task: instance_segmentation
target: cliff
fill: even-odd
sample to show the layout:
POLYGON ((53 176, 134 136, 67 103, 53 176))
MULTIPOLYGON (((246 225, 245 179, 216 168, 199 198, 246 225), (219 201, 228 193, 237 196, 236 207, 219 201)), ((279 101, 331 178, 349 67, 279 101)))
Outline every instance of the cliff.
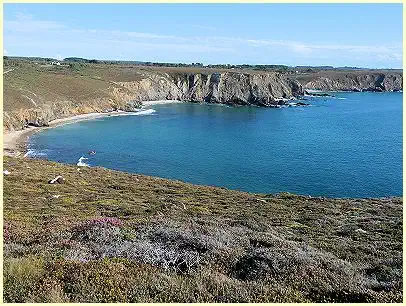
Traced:
POLYGON ((132 82, 121 82, 115 83, 121 86, 133 94, 133 100, 139 101, 168 99, 195 102, 201 102, 246 105, 273 106, 281 103, 281 99, 291 99, 303 95, 303 90, 301 86, 297 81, 283 78, 281 74, 275 73, 255 74, 228 72, 220 73, 164 73, 150 72, 144 74, 145 78, 140 81, 132 82))
POLYGON ((18 130, 27 125, 42 126, 55 119, 90 112, 105 112, 119 109, 128 111, 141 106, 141 101, 169 99, 196 102, 268 106, 273 106, 283 103, 283 99, 292 99, 304 93, 300 83, 276 73, 262 73, 256 74, 233 72, 188 72, 135 69, 131 72, 117 67, 90 67, 78 72, 71 71, 67 68, 54 68, 50 69, 27 66, 17 68, 4 76, 5 81, 4 102, 4 129, 9 130, 18 130))
POLYGON ((13 68, 5 67, 4 82, 4 127, 6 131, 19 130, 29 125, 42 126, 55 119, 92 112, 106 112, 119 109, 129 111, 141 106, 141 101, 170 99, 184 101, 273 107, 286 103, 286 99, 294 99, 304 94, 304 89, 366 91, 395 91, 402 90, 403 77, 401 72, 381 71, 323 71, 312 73, 296 73, 292 74, 247 70, 220 70, 203 68, 195 69, 158 67, 160 68, 112 65, 86 65, 74 68, 67 66, 36 65, 32 63, 23 63, 13 68))
POLYGON ((387 72, 373 71, 359 72, 355 71, 353 72, 337 72, 333 73, 329 72, 321 72, 309 75, 298 76, 297 79, 304 88, 327 91, 354 91, 358 92, 367 91, 375 91, 379 92, 386 91, 399 91, 403 89, 403 74, 400 72, 387 72))

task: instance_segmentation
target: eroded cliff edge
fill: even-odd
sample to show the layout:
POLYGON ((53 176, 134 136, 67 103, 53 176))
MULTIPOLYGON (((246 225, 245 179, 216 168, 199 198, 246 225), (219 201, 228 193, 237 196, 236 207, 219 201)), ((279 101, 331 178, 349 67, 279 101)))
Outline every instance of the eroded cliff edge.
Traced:
POLYGON ((27 125, 42 126, 55 119, 92 112, 108 112, 114 110, 123 110, 130 111, 141 106, 141 101, 156 100, 178 100, 194 102, 217 103, 237 105, 252 105, 270 107, 286 103, 288 99, 295 99, 302 96, 306 89, 361 91, 397 91, 402 90, 403 76, 401 72, 375 72, 371 71, 343 72, 326 72, 291 74, 275 72, 219 70, 205 69, 147 68, 107 65, 90 65, 74 71, 68 67, 46 67, 27 64, 16 67, 4 75, 4 131, 21 130, 27 125))
POLYGON ((37 92, 43 88, 29 84, 25 85, 31 89, 9 87, 5 93, 4 126, 6 130, 17 130, 26 125, 42 126, 55 119, 83 113, 98 112, 106 112, 116 110, 130 111, 141 106, 141 101, 156 100, 178 100, 185 101, 245 105, 272 106, 283 104, 286 99, 294 99, 304 94, 303 89, 299 82, 276 73, 251 74, 230 72, 216 73, 190 73, 146 71, 141 71, 133 80, 117 81, 101 79, 83 79, 79 85, 70 75, 58 82, 51 78, 47 79, 45 85, 52 92, 42 93, 37 92), (20 99, 20 107, 12 99, 20 99), (92 87, 97 87, 97 91, 89 92, 92 87), (61 87, 67 90, 61 92, 61 87), (83 88, 88 84, 90 88, 83 88), (82 91, 86 92, 79 95, 82 91))
POLYGON ((403 74, 400 72, 385 71, 387 72, 373 71, 355 71, 350 73, 346 72, 334 72, 322 71, 317 73, 300 75, 296 77, 303 87, 307 89, 311 89, 327 91, 353 91, 357 92, 370 91, 376 92, 391 91, 401 91, 403 88, 403 74))
POLYGON ((219 73, 196 73, 192 74, 182 73, 153 73, 144 73, 145 78, 140 81, 132 82, 123 82, 115 83, 121 86, 134 95, 133 100, 139 101, 168 99, 169 100, 178 100, 194 102, 200 102, 230 104, 247 105, 272 106, 280 104, 283 99, 293 99, 303 94, 303 89, 299 82, 288 78, 284 78, 281 74, 276 73, 254 74, 229 72, 219 73))

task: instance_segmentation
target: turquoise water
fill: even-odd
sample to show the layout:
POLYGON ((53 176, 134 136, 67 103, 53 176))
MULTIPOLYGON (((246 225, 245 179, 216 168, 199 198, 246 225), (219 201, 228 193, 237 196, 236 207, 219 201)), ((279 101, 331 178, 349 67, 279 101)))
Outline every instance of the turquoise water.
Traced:
POLYGON ((272 193, 284 191, 305 195, 341 197, 374 197, 402 195, 402 93, 335 93, 335 98, 311 98, 309 107, 292 107, 279 109, 250 107, 229 107, 225 106, 187 103, 151 106, 155 111, 143 115, 115 117, 79 122, 44 131, 31 137, 30 148, 33 155, 55 161, 76 164, 81 156, 89 159, 81 161, 93 166, 99 166, 126 171, 180 180, 197 184, 212 185, 253 192, 272 193), (89 150, 97 151, 95 155, 88 155, 89 150))

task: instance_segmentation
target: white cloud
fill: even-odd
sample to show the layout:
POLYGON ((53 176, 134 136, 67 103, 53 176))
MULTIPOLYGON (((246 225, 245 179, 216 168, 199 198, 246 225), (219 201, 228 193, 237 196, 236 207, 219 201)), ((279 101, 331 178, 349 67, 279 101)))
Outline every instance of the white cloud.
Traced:
MULTIPOLYGON (((79 56, 83 50, 93 58, 124 58, 126 53, 129 58, 136 56, 145 60, 176 61, 189 61, 188 56, 193 57, 193 61, 203 61, 216 62, 220 59, 227 61, 241 62, 249 60, 250 62, 304 64, 308 63, 329 64, 333 65, 338 62, 355 66, 367 61, 373 62, 378 61, 384 65, 385 62, 401 66, 402 56, 402 45, 373 45, 333 44, 313 43, 301 41, 244 38, 238 37, 223 37, 210 35, 194 36, 165 35, 133 31, 126 31, 70 28, 58 22, 49 20, 37 20, 32 16, 19 14, 12 20, 4 20, 4 43, 6 47, 30 51, 30 49, 49 50, 47 56, 51 53, 62 52, 66 54, 75 54, 79 56)), ((203 29, 212 27, 195 25, 193 27, 203 29)))
POLYGON ((17 14, 15 20, 4 20, 4 29, 8 31, 15 32, 36 32, 40 31, 59 30, 66 28, 65 26, 57 22, 53 21, 49 21, 35 20, 32 15, 17 14))
MULTIPOLYGON (((251 46, 255 48, 270 49, 285 49, 286 51, 290 51, 305 58, 317 58, 330 59, 331 64, 338 58, 342 58, 353 62, 356 60, 361 61, 368 59, 372 61, 376 60, 380 62, 398 62, 398 67, 401 67, 402 55, 402 44, 386 45, 362 45, 340 44, 316 44, 292 41, 279 41, 263 39, 264 40, 253 40, 251 39, 246 41, 251 46)), ((351 65, 357 65, 356 63, 351 65)))
POLYGON ((293 51, 302 54, 309 54, 313 51, 312 48, 307 45, 299 43, 293 43, 289 45, 293 51))
POLYGON ((8 53, 6 49, 4 49, 3 52, 4 55, 7 55, 8 53))

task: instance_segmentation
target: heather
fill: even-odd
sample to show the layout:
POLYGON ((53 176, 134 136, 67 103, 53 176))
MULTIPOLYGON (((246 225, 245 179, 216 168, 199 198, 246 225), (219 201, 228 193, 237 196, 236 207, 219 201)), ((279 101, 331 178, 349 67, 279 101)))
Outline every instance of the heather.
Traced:
POLYGON ((4 177, 4 302, 402 302, 402 200, 398 198, 354 199, 338 199, 294 195, 289 193, 269 194, 255 194, 214 187, 188 184, 182 182, 97 168, 76 167, 40 160, 5 157, 3 165, 10 173, 4 177), (66 178, 63 184, 48 184, 58 174, 66 178))

